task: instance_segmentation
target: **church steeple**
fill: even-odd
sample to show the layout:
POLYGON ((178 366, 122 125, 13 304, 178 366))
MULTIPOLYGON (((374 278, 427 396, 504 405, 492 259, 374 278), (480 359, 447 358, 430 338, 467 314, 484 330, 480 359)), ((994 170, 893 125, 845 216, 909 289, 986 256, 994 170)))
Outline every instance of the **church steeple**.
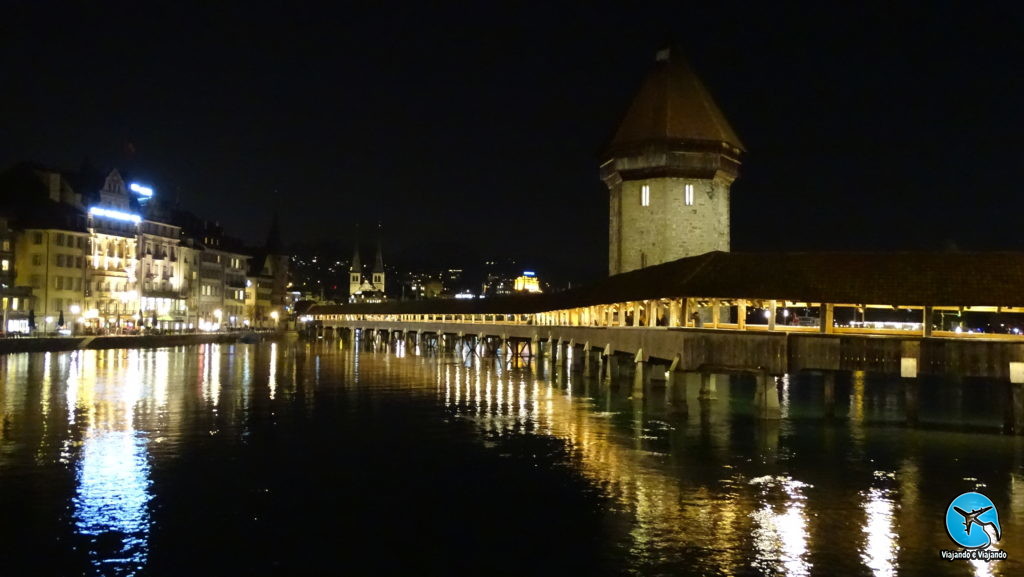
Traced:
POLYGON ((349 279, 350 293, 350 297, 354 296, 361 291, 362 279, 362 267, 360 258, 358 236, 358 227, 357 225, 354 243, 354 250, 350 268, 349 279))
POLYGON ((611 275, 712 251, 728 251, 730 247, 730 186, 738 175, 743 145, 705 87, 679 52, 671 48, 657 52, 654 64, 624 116, 602 160, 601 176, 610 192, 609 271, 611 275))
POLYGON ((383 260, 382 241, 381 225, 378 223, 378 232, 377 247, 374 267, 372 273, 372 284, 374 285, 375 289, 383 293, 385 292, 385 272, 383 260))

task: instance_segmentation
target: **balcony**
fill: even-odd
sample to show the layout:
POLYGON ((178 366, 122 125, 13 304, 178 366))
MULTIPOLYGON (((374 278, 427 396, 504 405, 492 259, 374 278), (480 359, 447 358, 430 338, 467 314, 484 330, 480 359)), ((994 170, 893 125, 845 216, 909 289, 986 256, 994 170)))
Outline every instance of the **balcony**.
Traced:
POLYGON ((142 294, 143 297, 176 299, 183 299, 188 297, 187 291, 181 290, 161 288, 155 288, 151 289, 143 289, 142 294))

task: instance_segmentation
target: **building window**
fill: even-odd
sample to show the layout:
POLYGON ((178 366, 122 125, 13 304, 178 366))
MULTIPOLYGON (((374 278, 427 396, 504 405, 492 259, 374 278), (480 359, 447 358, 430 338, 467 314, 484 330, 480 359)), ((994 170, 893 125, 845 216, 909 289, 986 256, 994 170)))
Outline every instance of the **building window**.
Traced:
POLYGON ((8 259, 4 259, 0 260, 0 270, 5 271, 9 271, 10 267, 10 263, 8 259))
POLYGON ((641 186, 641 206, 645 206, 645 207, 650 205, 650 186, 646 184, 641 186))
POLYGON ((42 232, 37 232, 33 233, 33 244, 39 245, 42 244, 43 239, 43 235, 42 232))
POLYGON ((6 251, 10 251, 10 241, 6 239, 2 241, 2 250, 6 252, 6 251))
POLYGON ((686 184, 684 188, 684 197, 685 205, 690 206, 694 206, 694 188, 693 184, 686 184))
POLYGON ((42 255, 38 254, 34 254, 33 256, 32 254, 32 263, 34 266, 38 266, 42 265, 42 255))

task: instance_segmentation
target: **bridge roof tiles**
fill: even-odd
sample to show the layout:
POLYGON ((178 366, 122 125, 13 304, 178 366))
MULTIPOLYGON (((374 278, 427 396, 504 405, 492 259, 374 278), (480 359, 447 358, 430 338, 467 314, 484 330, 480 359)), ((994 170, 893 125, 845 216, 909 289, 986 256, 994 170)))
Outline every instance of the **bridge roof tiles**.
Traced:
POLYGON ((792 301, 911 306, 1024 306, 1024 253, 1008 252, 968 253, 906 252, 879 253, 853 252, 735 253, 711 252, 613 276, 592 285, 560 293, 479 300, 438 300, 397 302, 378 304, 322 305, 312 308, 310 314, 519 314, 659 298, 683 297, 764 300, 771 299, 792 301))

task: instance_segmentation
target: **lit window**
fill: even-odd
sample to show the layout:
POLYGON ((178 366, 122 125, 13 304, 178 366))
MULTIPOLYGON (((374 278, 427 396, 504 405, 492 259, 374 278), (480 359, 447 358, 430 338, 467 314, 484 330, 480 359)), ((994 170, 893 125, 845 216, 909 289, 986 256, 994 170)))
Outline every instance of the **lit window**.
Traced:
POLYGON ((7 259, 2 259, 2 261, 0 261, 0 270, 4 271, 8 271, 10 266, 9 260, 7 259))
POLYGON ((691 184, 686 184, 684 188, 684 198, 686 206, 690 206, 694 205, 694 186, 691 184))
POLYGON ((649 185, 645 184, 641 186, 641 206, 650 206, 650 189, 649 185))

